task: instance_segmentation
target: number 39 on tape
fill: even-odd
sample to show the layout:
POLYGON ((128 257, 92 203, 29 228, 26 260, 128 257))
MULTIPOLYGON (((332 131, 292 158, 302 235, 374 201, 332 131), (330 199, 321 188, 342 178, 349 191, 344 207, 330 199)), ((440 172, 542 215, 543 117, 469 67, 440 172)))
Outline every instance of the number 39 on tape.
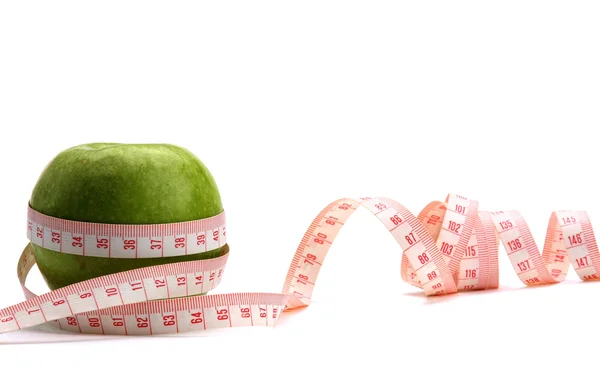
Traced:
MULTIPOLYGON (((27 300, 0 310, 0 333, 12 331, 47 323, 63 330, 81 333, 124 335, 150 335, 245 326, 274 326, 283 311, 309 305, 320 268, 335 237, 355 210, 362 206, 380 220, 402 248, 401 278, 408 283, 422 289, 428 297, 498 287, 498 246, 503 246, 518 277, 527 286, 556 283, 564 280, 571 265, 583 281, 600 279, 600 255, 588 215, 583 211, 557 211, 552 213, 543 250, 540 252, 523 217, 516 211, 481 211, 477 201, 451 193, 444 202, 432 201, 416 216, 392 199, 364 197, 339 199, 329 204, 317 215, 304 234, 294 255, 280 293, 237 293, 204 295, 216 288, 223 276, 228 253, 217 258, 153 266, 104 276, 74 284, 37 296, 25 286, 27 276, 36 261, 30 243, 24 250, 18 262, 18 277, 27 300)), ((145 259, 192 254, 212 250, 226 244, 225 213, 204 220, 158 225, 113 225, 70 221, 47 216, 28 208, 27 236, 32 243, 45 248, 85 256, 105 257, 109 259, 145 259)))

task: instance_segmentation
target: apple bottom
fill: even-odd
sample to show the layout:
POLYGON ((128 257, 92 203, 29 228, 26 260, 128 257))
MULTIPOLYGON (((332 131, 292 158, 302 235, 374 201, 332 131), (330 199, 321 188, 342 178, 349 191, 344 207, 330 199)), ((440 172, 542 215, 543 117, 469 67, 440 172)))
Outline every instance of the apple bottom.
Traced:
POLYGON ((95 257, 62 253, 43 248, 30 242, 39 269, 48 287, 53 290, 79 282, 110 274, 146 267, 181 262, 216 258, 229 252, 228 244, 216 249, 203 253, 172 257, 135 259, 95 257))

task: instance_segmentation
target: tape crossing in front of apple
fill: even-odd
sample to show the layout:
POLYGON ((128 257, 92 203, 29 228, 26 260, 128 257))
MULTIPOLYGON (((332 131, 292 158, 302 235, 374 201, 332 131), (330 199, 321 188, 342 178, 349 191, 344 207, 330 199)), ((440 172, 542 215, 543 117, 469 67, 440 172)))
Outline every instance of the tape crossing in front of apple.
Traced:
POLYGON ((210 251, 226 244, 225 212, 209 218, 198 220, 165 224, 133 225, 93 223, 67 220, 49 216, 36 211, 28 206, 27 238, 33 243, 50 250, 77 255, 112 258, 151 258, 180 256, 210 251))
MULTIPOLYGON (((600 256, 588 214, 583 211, 558 211, 552 213, 542 254, 538 248, 523 217, 516 211, 480 212, 477 201, 450 193, 444 202, 432 202, 416 216, 394 200, 383 198, 340 199, 329 204, 315 218, 303 236, 291 262, 281 293, 235 293, 202 295, 215 289, 223 276, 228 253, 217 258, 153 266, 104 276, 74 284, 37 296, 25 287, 27 275, 35 263, 35 257, 29 243, 18 261, 18 276, 27 301, 0 310, 0 333, 12 331, 47 323, 64 330, 85 333, 128 335, 148 335, 244 326, 274 326, 283 311, 309 305, 320 268, 335 237, 354 211, 361 206, 373 213, 385 226, 402 248, 401 276, 403 280, 422 289, 429 296, 498 287, 498 246, 502 243, 517 274, 525 285, 558 283, 565 279, 571 264, 583 281, 600 279, 600 256)), ((45 216, 29 209, 27 234, 32 243, 43 247, 74 254, 105 257, 109 259, 133 259, 192 254, 225 245, 226 234, 224 213, 206 220, 159 225, 111 225, 68 221, 45 216)))

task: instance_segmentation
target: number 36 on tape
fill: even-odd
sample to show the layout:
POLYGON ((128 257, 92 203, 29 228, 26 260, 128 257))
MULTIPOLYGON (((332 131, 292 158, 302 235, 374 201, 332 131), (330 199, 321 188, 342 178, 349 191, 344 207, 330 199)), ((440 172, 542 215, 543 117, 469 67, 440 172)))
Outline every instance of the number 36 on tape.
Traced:
MULTIPOLYGON (((479 210, 477 201, 451 193, 444 202, 433 201, 416 216, 392 199, 368 197, 336 200, 324 208, 309 226, 294 255, 281 293, 256 293, 204 294, 216 288, 223 275, 228 253, 218 258, 154 266, 103 276, 71 285, 37 296, 25 287, 27 275, 35 263, 35 257, 29 243, 18 261, 18 276, 27 301, 0 310, 0 333, 12 331, 47 323, 64 330, 85 333, 127 335, 148 335, 244 326, 273 326, 284 311, 309 305, 319 271, 330 247, 341 228, 357 208, 362 207, 374 214, 383 224, 402 248, 401 276, 404 281, 422 289, 427 296, 431 296, 498 287, 498 250, 502 243, 517 275, 525 285, 558 283, 564 280, 571 264, 582 280, 600 280, 600 255, 588 215, 583 211, 557 211, 552 213, 543 250, 541 254, 525 221, 517 211, 488 212, 479 210)), ((225 213, 204 220, 158 225, 115 225, 78 222, 49 217, 28 208, 28 237, 32 243, 49 249, 87 256, 101 256, 107 259, 148 259, 207 251, 225 245, 225 213)))

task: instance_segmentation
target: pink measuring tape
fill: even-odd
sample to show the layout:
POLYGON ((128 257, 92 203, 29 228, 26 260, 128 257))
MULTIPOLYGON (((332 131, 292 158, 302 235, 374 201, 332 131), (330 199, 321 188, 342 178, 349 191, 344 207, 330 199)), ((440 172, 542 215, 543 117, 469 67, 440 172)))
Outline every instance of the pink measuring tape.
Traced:
MULTIPOLYGON (((316 217, 304 235, 293 258, 281 293, 239 293, 200 295, 216 288, 222 278, 228 254, 212 259, 153 266, 100 277, 71 285, 37 296, 25 287, 26 277, 36 261, 29 243, 18 261, 18 276, 27 301, 0 310, 0 333, 12 331, 47 323, 64 330, 84 333, 130 335, 148 335, 244 326, 273 326, 284 311, 309 305, 319 271, 333 240, 353 212, 361 206, 373 213, 384 225, 403 249, 401 272, 403 280, 422 289, 429 296, 498 287, 498 246, 501 241, 518 276, 526 286, 562 282, 572 264, 582 281, 600 279, 600 256, 588 215, 582 211, 556 211, 551 217, 543 250, 541 255, 524 220, 517 211, 488 212, 479 210, 477 201, 451 194, 442 202, 432 202, 416 217, 395 201, 383 198, 339 199, 326 206, 316 217)), ((225 214, 198 221, 156 225, 115 225, 68 221, 47 216, 28 208, 28 237, 32 243, 49 249, 86 256, 100 256, 109 259, 144 259, 192 254, 224 246, 226 242, 225 214)))

